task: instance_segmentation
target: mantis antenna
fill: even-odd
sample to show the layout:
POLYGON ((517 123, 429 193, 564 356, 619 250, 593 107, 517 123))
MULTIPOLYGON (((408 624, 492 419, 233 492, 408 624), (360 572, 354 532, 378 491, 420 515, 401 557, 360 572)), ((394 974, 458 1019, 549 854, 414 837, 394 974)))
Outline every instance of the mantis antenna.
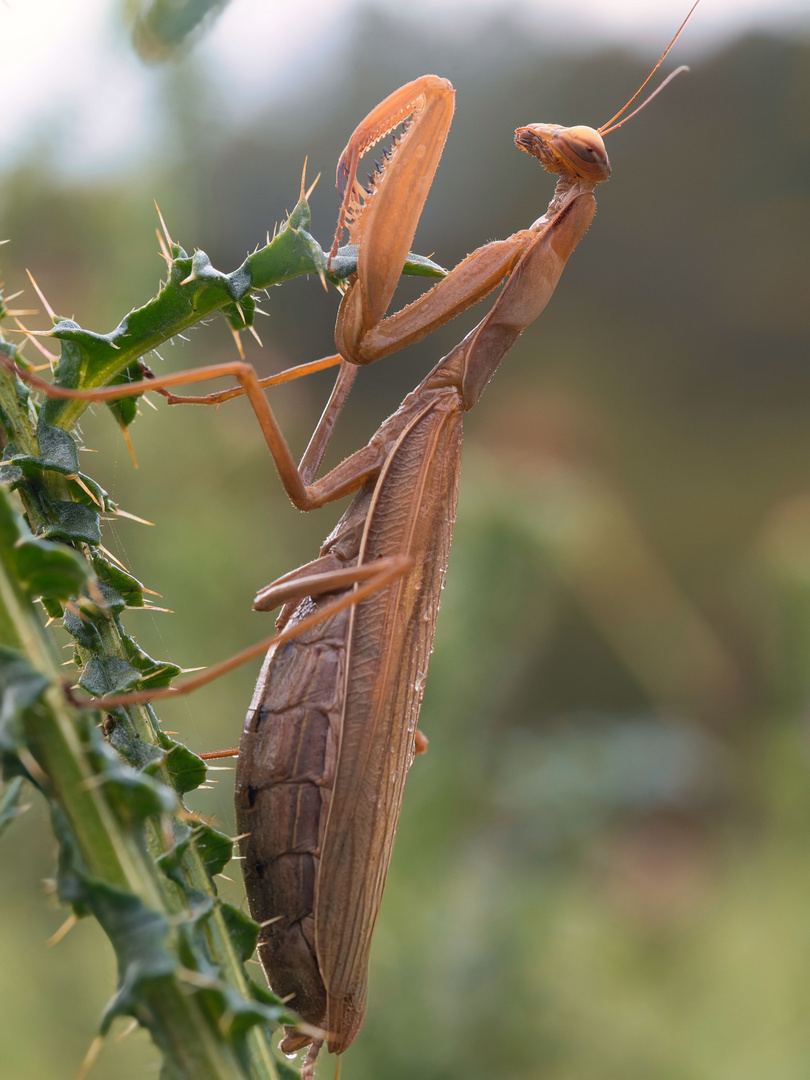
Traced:
POLYGON ((690 69, 686 66, 681 66, 668 76, 656 90, 637 108, 622 120, 614 124, 636 99, 647 85, 655 73, 659 68, 688 23, 700 0, 695 0, 695 2, 681 25, 647 77, 634 94, 620 110, 603 125, 597 129, 600 135, 608 134, 621 126, 640 111, 670 82, 680 73, 690 69))

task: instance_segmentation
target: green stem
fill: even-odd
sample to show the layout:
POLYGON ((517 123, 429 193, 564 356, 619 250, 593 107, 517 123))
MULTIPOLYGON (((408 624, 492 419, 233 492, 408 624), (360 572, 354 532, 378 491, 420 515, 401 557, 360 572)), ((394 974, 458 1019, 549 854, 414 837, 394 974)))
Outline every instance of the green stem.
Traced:
MULTIPOLYGON (((118 950, 114 912, 91 902, 97 886, 139 903, 146 914, 155 912, 166 929, 166 954, 170 960, 168 973, 146 979, 126 1009, 148 1027, 176 1078, 277 1080, 277 1071, 264 1024, 253 1024, 239 1042, 220 1026, 225 1016, 200 990, 211 977, 187 968, 195 963, 181 939, 182 928, 192 918, 185 893, 211 896, 213 907, 203 925, 209 957, 216 966, 214 984, 228 988, 249 1006, 253 999, 242 961, 229 932, 204 859, 192 836, 181 865, 184 889, 166 876, 153 859, 167 852, 167 834, 155 816, 140 824, 122 819, 93 743, 94 714, 76 711, 64 696, 60 658, 38 610, 16 578, 13 558, 0 554, 0 643, 16 652, 50 684, 40 699, 23 713, 20 762, 48 798, 74 843, 79 872, 86 881, 94 882, 88 903, 118 950)), ((14 379, 0 379, 1 440, 34 457, 38 450, 26 391, 14 379)), ((148 708, 130 709, 126 715, 137 742, 162 752, 162 744, 148 708)), ((127 658, 118 621, 112 614, 95 622, 100 634, 100 656, 127 658)), ((53 500, 70 499, 69 481, 56 471, 45 471, 38 480, 53 500)), ((31 524, 37 531, 46 523, 35 491, 25 482, 18 489, 31 524)), ((173 779, 164 763, 157 768, 157 777, 168 789, 173 779)))
MULTIPOLYGON (((16 629, 15 643, 34 669, 46 677, 51 685, 37 704, 25 712, 23 724, 27 748, 34 762, 28 762, 29 770, 48 796, 58 803, 67 819, 80 852, 84 873, 106 885, 133 894, 149 909, 171 917, 159 872, 134 833, 120 824, 79 734, 89 719, 76 713, 60 689, 61 676, 51 643, 30 603, 10 575, 4 559, 0 563, 0 620, 16 629)), ((149 1013, 149 1025, 177 1073, 188 1080, 245 1080, 233 1047, 218 1035, 200 998, 175 975, 147 983, 143 989, 143 1006, 149 1013)), ((256 1076, 275 1077, 275 1071, 266 1071, 256 1076)))

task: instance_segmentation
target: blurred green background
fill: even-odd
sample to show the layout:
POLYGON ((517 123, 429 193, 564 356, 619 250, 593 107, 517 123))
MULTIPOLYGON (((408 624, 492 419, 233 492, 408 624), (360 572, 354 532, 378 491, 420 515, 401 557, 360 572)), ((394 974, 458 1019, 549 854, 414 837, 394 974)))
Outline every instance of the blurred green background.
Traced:
MULTIPOLYGON (((543 317, 521 338, 468 423, 458 521, 421 724, 431 750, 414 764, 372 957, 367 1023, 343 1066, 352 1080, 530 1080, 790 1080, 807 1077, 810 1054, 810 354, 810 47, 807 36, 745 35, 675 59, 694 66, 645 113, 608 139, 614 178, 598 192, 598 214, 543 317)), ((300 84, 248 124, 237 124, 193 47, 161 70, 159 152, 125 174, 69 179, 54 166, 54 147, 69 131, 48 130, 0 176, 0 231, 6 291, 28 286, 27 266, 57 311, 103 332, 153 293, 162 270, 154 234, 156 197, 174 238, 230 271, 296 201, 304 155, 324 177, 313 195, 313 233, 328 247, 337 205, 331 170, 354 124, 393 87, 428 70, 451 78, 457 89, 457 116, 415 244, 449 267, 478 245, 526 226, 545 210, 554 182, 511 144, 514 127, 536 121, 602 124, 642 80, 654 54, 566 44, 528 34, 516 11, 440 32, 368 6, 355 16, 328 71, 307 53, 306 29, 267 48, 300 51, 300 84)), ((111 525, 104 542, 175 614, 130 613, 128 626, 148 651, 190 667, 211 663, 270 632, 270 618, 250 611, 255 590, 314 555, 343 506, 302 516, 286 502, 249 409, 234 401, 217 410, 144 406, 132 432, 140 468, 135 472, 113 419, 101 408, 83 424, 87 444, 101 451, 84 465, 126 509, 158 525, 111 525)), ((43 808, 37 801, 3 839, 0 884, 0 1075, 18 1080, 73 1077, 115 983, 112 950, 89 919, 49 951, 44 943, 66 918, 47 893, 56 849, 43 808)), ((258 327, 265 349, 246 338, 247 357, 264 373, 331 352, 337 295, 301 279, 271 293, 258 327)), ((329 459, 332 464, 361 445, 418 379, 482 314, 478 308, 419 346, 362 372, 329 459)), ((259 664, 159 713, 197 751, 235 745, 259 664)), ((326 375, 272 393, 293 448, 301 452, 329 390, 326 375)), ((154 370, 199 365, 235 355, 225 322, 217 319, 154 357, 154 370)), ((158 1057, 144 1034, 109 1040, 91 1074, 96 1080, 157 1075, 158 1057)), ((231 772, 192 804, 233 831, 231 772)), ((222 889, 239 903, 237 880, 222 889)))

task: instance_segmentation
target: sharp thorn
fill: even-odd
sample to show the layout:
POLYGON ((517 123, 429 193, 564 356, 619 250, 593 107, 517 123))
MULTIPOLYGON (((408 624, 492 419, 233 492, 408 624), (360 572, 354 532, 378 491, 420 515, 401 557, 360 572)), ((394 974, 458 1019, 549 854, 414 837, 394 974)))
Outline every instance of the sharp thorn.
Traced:
POLYGON ((118 565, 123 570, 128 573, 130 573, 125 565, 110 551, 103 545, 99 543, 98 549, 109 559, 118 565))
POLYGON ((116 1036, 116 1041, 120 1042, 138 1029, 139 1025, 139 1020, 133 1019, 124 1029, 121 1033, 116 1036))
POLYGON ((131 438, 127 427, 121 424, 121 430, 129 453, 135 469, 139 468, 131 438))
POLYGON ((153 201, 156 209, 163 232, 165 236, 168 247, 171 248, 173 242, 168 230, 164 219, 156 200, 153 201))
POLYGON ((93 1066, 103 1046, 104 1040, 102 1036, 97 1035, 92 1041, 75 1075, 74 1080, 85 1080, 93 1066))
MULTIPOLYGON (((46 941, 46 947, 51 948, 60 942, 79 922, 79 918, 75 913, 71 913, 55 933, 50 936, 46 941)), ((72 661, 67 662, 72 664, 72 661)))
POLYGON ((168 249, 166 246, 165 241, 161 233, 159 228, 155 227, 155 231, 160 247, 160 254, 171 268, 172 260, 168 249))
POLYGON ((39 287, 30 271, 26 269, 26 272, 35 290, 49 315, 55 323, 59 321, 58 318, 39 287))
POLYGON ((116 511, 116 516, 126 518, 145 525, 154 527, 156 524, 119 508, 116 511))
POLYGON ((66 479, 75 482, 99 508, 103 509, 103 505, 78 474, 73 474, 65 476, 66 479))
POLYGON ((231 327, 231 332, 241 359, 244 360, 245 356, 239 332, 231 327))
POLYGON ((315 188, 321 177, 321 173, 319 172, 310 186, 304 195, 304 198, 308 201, 312 193, 315 188))
MULTIPOLYGON (((37 340, 35 336, 31 335, 28 339, 34 347, 38 349, 48 360, 48 366, 53 370, 54 364, 58 361, 59 357, 49 351, 37 340)), ((31 334, 15 315, 15 321, 20 329, 27 335, 31 334)), ((36 371, 42 368, 37 368, 36 371)))
POLYGON ((53 337, 52 331, 42 331, 26 330, 24 331, 10 327, 7 327, 4 332, 18 334, 24 334, 28 336, 53 337))

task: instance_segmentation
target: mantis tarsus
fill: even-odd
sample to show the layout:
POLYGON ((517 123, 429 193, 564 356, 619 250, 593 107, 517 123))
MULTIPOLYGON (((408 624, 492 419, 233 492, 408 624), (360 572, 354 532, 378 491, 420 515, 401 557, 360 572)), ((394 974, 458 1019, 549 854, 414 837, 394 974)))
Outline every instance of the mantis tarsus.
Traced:
MULTIPOLYGON (((288 1030, 281 1047, 287 1053, 310 1045, 301 1076, 310 1076, 322 1042, 335 1054, 345 1051, 359 1031, 365 1010, 368 955, 391 855, 406 777, 417 746, 417 723, 455 515, 463 413, 472 408, 517 337, 542 311, 595 212, 594 187, 611 173, 602 137, 629 106, 600 129, 533 124, 517 129, 515 142, 560 177, 548 211, 528 228, 476 250, 427 293, 398 313, 385 319, 451 124, 455 91, 446 80, 429 75, 407 84, 386 98, 355 130, 338 164, 338 185, 343 198, 332 254, 336 252, 345 223, 359 252, 357 270, 339 308, 335 342, 343 359, 335 388, 300 465, 296 466, 251 366, 237 361, 213 372, 234 375, 252 403, 286 491, 297 508, 310 509, 355 492, 355 497, 315 559, 260 591, 254 606, 261 611, 283 606, 277 625, 282 633, 267 655, 244 726, 237 769, 236 805, 250 910, 261 926, 259 954, 270 982, 312 1028, 288 1030), (489 314, 430 372, 366 445, 320 479, 314 479, 357 369, 422 338, 488 294, 506 278, 506 284, 489 314), (405 120, 408 125, 367 188, 360 187, 355 174, 361 155, 405 120)), ((162 389, 211 376, 211 369, 152 380, 145 388, 162 389)), ((103 400, 144 390, 136 384, 99 392, 61 392, 103 400)), ((145 692, 104 699, 107 706, 166 695, 145 692)), ((224 400, 233 390, 204 400, 224 400)))

